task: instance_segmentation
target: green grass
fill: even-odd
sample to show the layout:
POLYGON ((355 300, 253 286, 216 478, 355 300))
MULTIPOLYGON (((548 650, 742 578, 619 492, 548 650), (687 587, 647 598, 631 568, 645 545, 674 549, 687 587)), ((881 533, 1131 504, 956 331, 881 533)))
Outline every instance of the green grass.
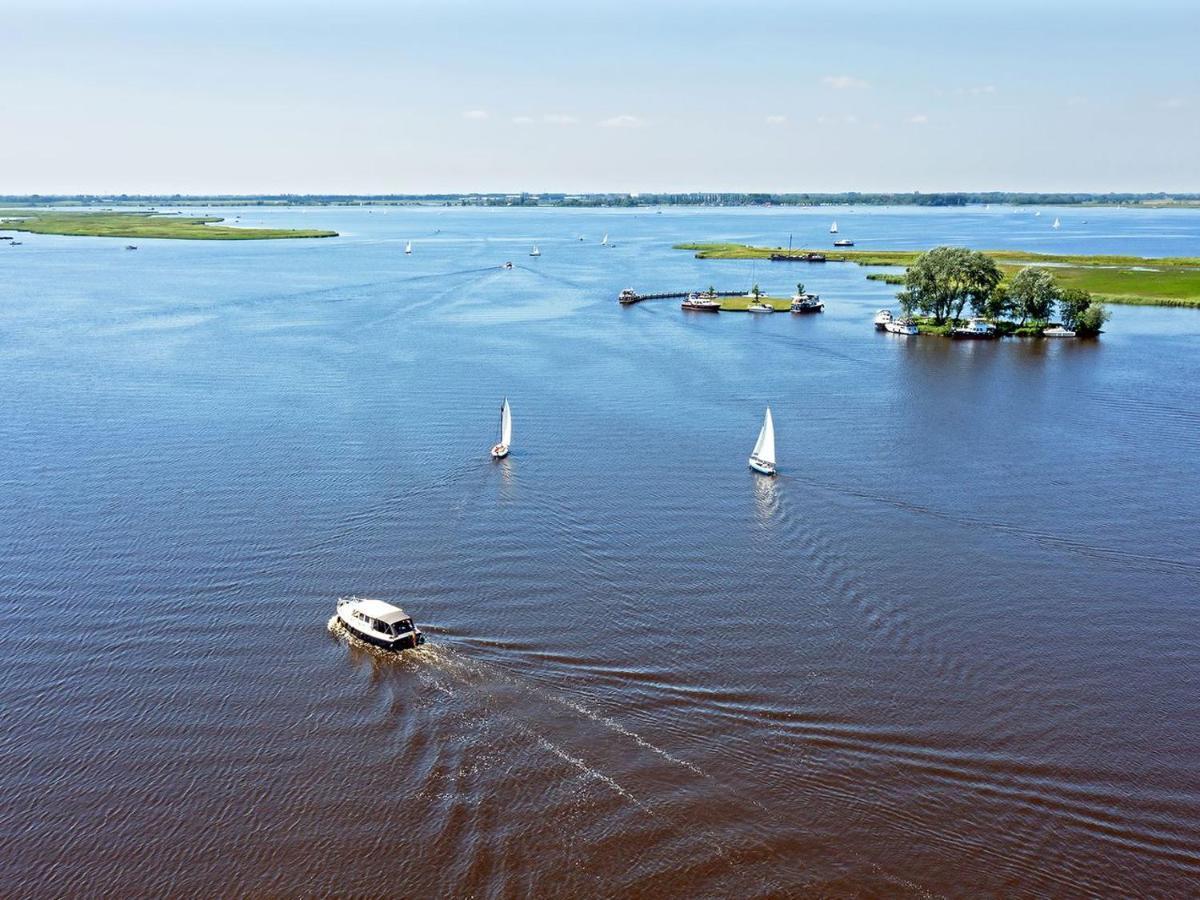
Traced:
POLYGON ((41 234, 127 238, 145 238, 220 240, 244 240, 335 237, 338 233, 333 231, 259 228, 247 228, 210 224, 224 221, 219 217, 183 217, 157 214, 151 211, 125 212, 103 211, 97 212, 46 210, 0 210, 0 232, 18 231, 41 234))
MULTIPOLYGON (((1200 308, 1200 257, 1149 258, 1115 255, 1050 254, 1007 251, 983 251, 996 261, 1008 278, 1027 265, 1045 265, 1060 286, 1082 288, 1103 301, 1121 304, 1171 306, 1200 308)), ((851 262, 866 266, 893 266, 902 268, 911 264, 922 251, 854 250, 813 251, 793 248, 792 253, 823 252, 829 262, 851 262)), ((676 249, 691 250, 700 259, 764 259, 784 249, 729 243, 690 243, 676 245, 676 249)), ((902 273, 871 273, 867 278, 895 285, 904 283, 902 273)))
MULTIPOLYGON (((721 297, 721 311, 746 311, 749 305, 757 301, 751 296, 740 296, 736 297, 721 297)), ((782 298, 761 295, 758 299, 762 303, 771 305, 777 311, 790 311, 791 300, 782 298)))

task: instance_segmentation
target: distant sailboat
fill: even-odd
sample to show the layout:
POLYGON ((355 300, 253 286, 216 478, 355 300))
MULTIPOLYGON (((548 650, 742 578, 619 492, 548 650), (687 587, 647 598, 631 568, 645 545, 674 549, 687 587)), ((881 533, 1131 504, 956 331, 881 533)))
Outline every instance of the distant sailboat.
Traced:
POLYGON ((501 407, 500 440, 491 450, 492 459, 500 459, 508 456, 512 437, 512 428, 511 411, 507 398, 505 398, 501 407))
POLYGON ((829 231, 832 234, 837 234, 839 230, 836 220, 831 223, 829 231))
POLYGON ((757 472, 767 475, 776 475, 776 469, 775 440, 773 422, 769 405, 766 409, 764 421, 750 457, 748 461, 750 468, 757 472))
POLYGON ((1052 225, 1052 229, 1060 229, 1061 225, 1059 218, 1056 217, 1052 225))
POLYGON ((609 237, 607 231, 603 237, 602 242, 601 240, 601 245, 606 246, 609 244, 609 237))
POLYGON ((405 250, 404 251, 406 255, 412 255, 412 245, 411 241, 408 241, 405 246, 405 250))
POLYGON ((532 257, 540 257, 541 251, 535 243, 532 248, 529 254, 532 257))

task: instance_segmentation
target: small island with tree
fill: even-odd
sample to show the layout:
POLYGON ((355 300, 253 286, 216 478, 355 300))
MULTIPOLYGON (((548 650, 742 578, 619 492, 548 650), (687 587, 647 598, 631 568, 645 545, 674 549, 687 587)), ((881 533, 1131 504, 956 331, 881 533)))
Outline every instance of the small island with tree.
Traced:
POLYGON ((1063 328, 1080 336, 1096 336, 1110 316, 1107 309, 1093 300, 1090 292, 1077 288, 1060 288, 1046 269, 1033 266, 1022 268, 1006 282, 999 266, 987 254, 962 248, 942 246, 922 253, 911 264, 903 277, 904 288, 897 295, 905 314, 916 321, 922 333, 952 336, 965 325, 963 314, 969 308, 974 317, 993 326, 995 335, 1039 336, 1053 324, 1056 308, 1063 328))

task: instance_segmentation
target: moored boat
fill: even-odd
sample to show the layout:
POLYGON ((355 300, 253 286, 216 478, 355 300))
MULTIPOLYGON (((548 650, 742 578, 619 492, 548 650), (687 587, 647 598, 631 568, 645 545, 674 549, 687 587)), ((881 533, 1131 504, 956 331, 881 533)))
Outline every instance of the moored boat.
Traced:
POLYGON ((758 437, 748 461, 749 467, 753 470, 765 475, 776 475, 775 439, 772 415, 768 405, 758 437))
POLYGON ((509 454, 512 436, 512 425, 511 410, 506 397, 501 406, 500 437, 499 442, 493 446, 490 452, 493 459, 502 459, 509 454))
POLYGON ((628 305, 638 302, 641 298, 632 288, 626 288, 621 291, 618 298, 619 304, 628 305))
POLYGON ((892 319, 886 323, 885 330, 890 333, 904 335, 919 335, 919 327, 913 319, 907 317, 903 317, 899 319, 892 319))
POLYGON ((981 318, 976 317, 969 320, 967 325, 953 328, 951 334, 953 338, 968 339, 988 339, 997 337, 998 333, 994 325, 981 318))
POLYGON ((747 307, 746 311, 750 313, 774 313, 775 309, 772 305, 760 302, 756 302, 751 304, 747 307))
POLYGON ((1042 330, 1042 334, 1046 337, 1059 338, 1071 338, 1076 336, 1076 332, 1066 328, 1061 325, 1057 325, 1042 330))
POLYGON ((404 610, 382 600, 351 596, 338 599, 336 606, 336 618, 355 637, 383 649, 397 651, 416 648, 424 643, 424 636, 404 610))
POLYGON ((877 330, 887 330, 887 325, 893 321, 893 315, 891 311, 887 309, 879 309, 874 318, 874 325, 877 330))
POLYGON ((704 293, 690 293, 687 297, 680 305, 683 310, 711 312, 719 312, 721 307, 721 302, 711 295, 704 293))
POLYGON ((819 296, 804 292, 799 292, 793 296, 791 302, 791 312, 796 313, 818 313, 823 312, 824 304, 820 300, 819 296))

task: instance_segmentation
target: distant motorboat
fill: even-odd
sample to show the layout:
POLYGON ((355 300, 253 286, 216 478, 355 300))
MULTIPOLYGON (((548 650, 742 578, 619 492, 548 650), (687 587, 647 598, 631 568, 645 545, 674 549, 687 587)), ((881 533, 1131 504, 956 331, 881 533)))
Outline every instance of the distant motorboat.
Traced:
POLYGON ((540 257, 541 251, 535 243, 532 248, 529 254, 532 257, 540 257))
POLYGON ((796 313, 818 313, 823 312, 824 305, 820 300, 818 295, 807 293, 798 293, 792 296, 791 307, 791 312, 796 313))
POLYGON ((758 437, 748 461, 751 469, 762 474, 772 476, 776 474, 776 460, 774 428, 771 412, 768 405, 758 437))
POLYGON ((833 247, 854 247, 854 241, 847 239, 842 239, 833 242, 833 247))
POLYGON ((985 339, 996 338, 998 334, 994 325, 981 318, 976 317, 969 320, 966 326, 952 328, 951 336, 955 338, 978 339, 985 339))
POLYGON ((512 437, 512 425, 511 410, 506 397, 501 406, 500 431, 500 441, 490 450, 492 459, 501 459, 509 455, 512 437))
POLYGON ((1058 230, 1061 226, 1060 219, 1056 217, 1052 224, 1052 228, 1058 230))
POLYGON ((1068 329, 1060 325, 1043 329, 1042 335, 1046 337, 1057 338, 1071 338, 1076 337, 1076 332, 1068 329))
POLYGON ((126 245, 125 248, 126 251, 135 251, 139 248, 135 245, 126 245))
POLYGON ((501 268, 508 270, 513 269, 513 263, 510 261, 506 261, 501 268))
POLYGON ((404 253, 407 255, 411 255, 413 251, 412 250, 412 245, 411 241, 408 241, 405 246, 404 253))
POLYGON ((424 636, 404 610, 385 601, 350 596, 338 599, 336 606, 336 618, 345 629, 358 638, 383 649, 397 651, 416 648, 425 642, 424 636))
POLYGON ((829 233, 833 234, 837 234, 839 229, 835 219, 831 224, 829 231, 829 233))
POLYGON ((919 330, 918 326, 914 320, 910 318, 905 317, 898 319, 893 319, 885 324, 885 330, 890 333, 908 336, 914 336, 919 334, 919 330))
POLYGON ((893 321, 893 315, 891 311, 887 309, 879 309, 874 318, 874 325, 877 330, 887 330, 887 325, 893 321))
POLYGON ((749 304, 746 311, 750 313, 774 313, 775 309, 772 305, 760 302, 749 304))
POLYGON ((690 293, 687 297, 681 304, 681 309, 691 311, 714 312, 719 312, 721 308, 721 302, 709 293, 690 293))

